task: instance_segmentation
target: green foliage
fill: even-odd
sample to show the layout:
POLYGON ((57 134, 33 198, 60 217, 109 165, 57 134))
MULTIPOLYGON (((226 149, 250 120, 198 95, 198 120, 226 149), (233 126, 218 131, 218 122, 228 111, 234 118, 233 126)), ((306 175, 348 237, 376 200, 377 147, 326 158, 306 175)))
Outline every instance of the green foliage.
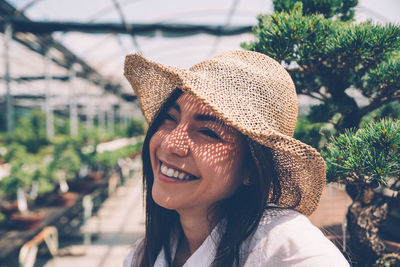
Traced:
POLYGON ((258 15, 258 25, 253 28, 254 33, 258 40, 249 44, 243 43, 242 46, 247 49, 264 53, 279 61, 286 60, 288 64, 292 61, 311 60, 318 61, 323 52, 320 50, 325 48, 328 40, 326 38, 331 33, 338 23, 315 15, 311 16, 303 16, 301 3, 297 5, 289 12, 274 13, 270 15, 258 15))
POLYGON ((383 119, 377 122, 372 122, 357 131, 353 130, 348 131, 340 135, 336 138, 332 138, 330 143, 327 147, 327 151, 322 153, 327 165, 327 177, 328 181, 335 181, 347 183, 358 184, 364 187, 373 186, 379 183, 386 184, 389 177, 400 177, 400 120, 383 119))
POLYGON ((55 147, 53 155, 53 160, 50 164, 49 169, 50 174, 56 179, 57 172, 62 171, 65 173, 65 179, 70 180, 75 178, 80 169, 82 164, 81 159, 79 153, 80 149, 75 146, 74 147, 74 143, 68 140, 68 141, 57 144, 55 147))
POLYGON ((7 129, 6 113, 5 108, 1 108, 0 111, 0 131, 6 131, 7 129))
POLYGON ((39 183, 38 195, 41 195, 46 193, 51 192, 55 189, 55 185, 51 176, 50 178, 49 171, 50 163, 45 160, 41 158, 41 159, 35 166, 35 171, 33 175, 32 181, 35 181, 39 183))
POLYGON ((140 120, 132 119, 129 124, 127 128, 127 136, 130 137, 141 135, 144 135, 146 125, 144 121, 140 120))
POLYGON ((39 110, 33 110, 28 116, 24 116, 19 119, 17 123, 11 138, 15 142, 17 142, 24 145, 29 153, 37 153, 41 146, 48 144, 49 142, 46 137, 45 118, 44 113, 39 110))
POLYGON ((8 198, 13 200, 17 197, 16 195, 18 188, 22 188, 27 189, 29 188, 32 182, 35 172, 35 160, 32 155, 26 154, 23 159, 16 160, 11 163, 10 175, 0 180, 0 189, 8 198))
MULTIPOLYGON (((39 110, 18 109, 16 113, 15 131, 11 134, 6 133, 4 127, 0 129, 0 149, 0 163, 7 162, 12 166, 10 175, 0 180, 0 198, 16 199, 16 193, 19 186, 27 192, 32 189, 32 182, 37 182, 39 186, 38 195, 54 191, 60 177, 65 175, 65 179, 73 179, 78 175, 80 168, 84 164, 90 167, 101 164, 103 167, 110 168, 115 166, 119 158, 128 156, 140 149, 140 145, 124 148, 114 152, 110 152, 98 155, 96 151, 97 144, 102 141, 113 139, 119 136, 128 136, 142 135, 144 131, 144 122, 138 121, 132 121, 127 129, 121 124, 116 123, 114 133, 101 133, 95 124, 93 129, 89 130, 78 123, 78 137, 71 138, 69 134, 69 118, 54 115, 55 137, 51 140, 47 140, 46 135, 45 115, 39 110)), ((5 117, 4 113, 0 113, 0 122, 5 117)))
POLYGON ((323 104, 311 106, 307 118, 309 121, 314 123, 321 122, 326 122, 330 120, 334 117, 334 115, 338 113, 337 107, 329 103, 321 103, 323 104))
POLYGON ((7 152, 5 156, 5 161, 11 164, 10 176, 4 177, 0 182, 0 198, 6 197, 10 199, 15 199, 18 186, 28 191, 33 181, 38 181, 39 185, 39 194, 51 191, 55 188, 49 176, 48 169, 49 164, 48 161, 48 151, 44 150, 45 154, 41 152, 34 154, 29 153, 26 151, 26 147, 17 143, 13 143, 7 147, 7 152))
POLYGON ((36 154, 27 153, 25 146, 15 143, 8 147, 7 160, 11 165, 11 171, 9 176, 0 180, 0 198, 16 199, 16 193, 19 187, 23 188, 28 192, 34 180, 39 183, 39 195, 44 193, 53 191, 60 178, 65 175, 65 179, 70 180, 76 178, 83 163, 89 166, 97 165, 107 170, 117 165, 118 159, 127 157, 139 151, 141 147, 141 143, 124 147, 114 151, 109 151, 98 154, 94 148, 96 146, 88 136, 81 136, 78 138, 71 138, 58 136, 53 142, 53 147, 47 146, 41 150, 36 154), (91 151, 83 151, 89 147, 91 151))
POLYGON ((322 14, 326 18, 331 18, 337 15, 341 20, 346 21, 352 19, 354 16, 354 7, 358 4, 358 0, 300 0, 273 0, 274 8, 276 12, 288 11, 294 8, 296 2, 302 2, 305 15, 322 14))
POLYGON ((332 125, 328 123, 314 123, 310 121, 307 117, 303 117, 298 120, 294 134, 294 138, 295 138, 314 147, 318 149, 322 149, 329 139, 335 132, 335 131, 332 125))
POLYGON ((7 218, 4 214, 0 212, 0 224, 6 221, 7 219, 7 218))
POLYGON ((125 147, 112 151, 106 151, 102 153, 99 153, 94 156, 94 162, 102 167, 107 168, 111 168, 117 165, 118 159, 125 158, 139 151, 142 145, 141 143, 138 143, 134 145, 129 145, 125 147))
POLYGON ((372 122, 373 121, 378 121, 384 118, 400 119, 400 103, 399 101, 395 101, 393 102, 385 105, 371 112, 365 116, 364 116, 362 122, 361 120, 360 127, 362 128, 367 124, 372 122))
POLYGON ((375 95, 373 94, 378 94, 380 98, 387 97, 394 95, 399 92, 400 84, 400 58, 395 56, 395 59, 391 59, 387 61, 382 62, 374 69, 369 72, 367 77, 363 80, 365 84, 364 86, 365 90, 365 95, 369 97, 375 95))
POLYGON ((70 131, 70 129, 69 120, 65 118, 58 116, 54 116, 54 131, 56 136, 59 135, 69 135, 70 131))
MULTIPOLYGON (((101 164, 107 168, 114 167, 120 157, 125 157, 135 152, 140 149, 140 145, 124 148, 114 152, 109 152, 99 155, 96 153, 96 147, 99 142, 116 138, 118 136, 128 136, 142 135, 144 132, 144 122, 138 121, 132 121, 127 129, 121 124, 116 123, 114 133, 101 133, 95 124, 93 129, 89 130, 82 126, 82 124, 78 124, 78 136, 73 138, 69 136, 69 119, 54 115, 55 123, 55 136, 51 141, 46 139, 45 116, 40 110, 31 110, 21 109, 16 111, 17 120, 14 133, 10 134, 4 132, 0 132, 0 162, 6 162, 11 164, 11 175, 0 180, 0 198, 15 199, 18 187, 22 187, 27 193, 31 188, 32 184, 35 180, 39 185, 39 195, 49 192, 54 191, 59 178, 65 174, 65 179, 73 179, 77 176, 82 165, 84 164, 90 167, 101 164)), ((3 112, 0 118, 5 117, 3 112)))
MULTIPOLYGON (((279 12, 258 17, 258 23, 253 29, 257 41, 241 44, 244 48, 266 54, 279 61, 285 63, 286 68, 294 80, 298 94, 304 94, 317 99, 341 113, 341 118, 334 127, 342 131, 347 128, 357 127, 363 116, 375 109, 400 97, 399 74, 400 59, 398 55, 400 48, 400 27, 395 25, 375 25, 370 22, 357 24, 330 19, 319 15, 303 15, 302 3, 296 2, 291 10, 279 12), (358 107, 354 99, 344 91, 351 87, 357 90, 362 94, 370 99, 371 103, 363 108, 358 107)), ((330 120, 326 116, 325 121, 330 120)))
POLYGON ((7 162, 11 162, 15 160, 19 160, 24 159, 27 154, 26 147, 18 143, 14 142, 15 143, 11 143, 11 145, 7 146, 6 149, 7 151, 4 157, 5 161, 7 162))

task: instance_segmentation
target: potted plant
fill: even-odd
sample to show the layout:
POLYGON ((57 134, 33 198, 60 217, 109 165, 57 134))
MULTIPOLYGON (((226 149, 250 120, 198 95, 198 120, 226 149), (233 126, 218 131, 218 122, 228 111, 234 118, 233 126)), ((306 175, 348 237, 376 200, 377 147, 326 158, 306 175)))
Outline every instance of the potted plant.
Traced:
POLYGON ((384 119, 377 122, 373 121, 358 130, 352 130, 333 138, 323 154, 327 165, 327 181, 347 184, 347 190, 353 202, 348 209, 347 216, 348 233, 350 237, 349 244, 350 250, 360 266, 371 266, 375 264, 400 264, 400 255, 398 251, 393 254, 389 250, 382 237, 382 227, 390 212, 398 207, 395 203, 399 204, 400 178, 400 120, 384 119))
POLYGON ((49 164, 47 161, 46 157, 42 157, 39 163, 36 165, 36 169, 33 175, 31 189, 29 195, 30 199, 34 200, 39 205, 48 205, 48 196, 55 190, 56 186, 53 179, 49 174, 48 170, 49 168, 49 164))
POLYGON ((74 203, 78 196, 78 194, 74 192, 70 192, 69 189, 68 181, 74 180, 77 176, 81 167, 81 161, 78 153, 72 143, 67 141, 56 145, 54 150, 53 159, 49 166, 49 173, 55 180, 58 184, 59 192, 58 204, 70 206, 74 203))
MULTIPOLYGON (((2 177, 0 181, 0 212, 8 218, 10 218, 11 214, 18 211, 18 204, 16 198, 17 180, 12 177, 10 178, 7 174, 6 177, 2 177)), ((6 162, 10 162, 13 158, 24 157, 26 154, 26 150, 23 146, 13 143, 7 147, 2 147, 3 151, 2 156, 2 161, 6 162)))
POLYGON ((101 179, 101 176, 106 177, 107 177, 113 172, 113 168, 115 167, 117 160, 115 157, 115 153, 112 153, 115 151, 104 151, 106 152, 98 153, 95 155, 93 160, 94 164, 94 170, 97 170, 91 175, 93 175, 93 179, 96 180, 101 179))
MULTIPOLYGON (((16 203, 17 209, 9 210, 9 213, 5 214, 10 218, 10 225, 14 228, 22 230, 35 228, 39 225, 44 216, 43 211, 30 210, 29 206, 27 193, 31 188, 33 176, 35 170, 35 166, 31 157, 27 155, 22 159, 13 161, 9 176, 1 180, 1 186, 6 192, 6 198, 10 201, 12 201, 10 205, 14 207, 16 203)), ((4 210, 1 212, 5 213, 4 210)))

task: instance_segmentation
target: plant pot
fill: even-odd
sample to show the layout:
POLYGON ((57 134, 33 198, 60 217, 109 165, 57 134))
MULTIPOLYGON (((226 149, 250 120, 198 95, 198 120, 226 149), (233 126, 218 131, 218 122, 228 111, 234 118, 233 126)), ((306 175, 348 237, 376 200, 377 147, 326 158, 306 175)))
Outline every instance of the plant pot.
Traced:
POLYGON ((11 219, 11 225, 13 229, 22 230, 29 230, 38 228, 43 218, 45 213, 42 211, 36 211, 34 212, 30 211, 26 213, 21 213, 19 212, 12 214, 11 219))
POLYGON ((84 193, 88 191, 92 186, 93 182, 88 179, 81 179, 77 180, 69 181, 69 184, 68 182, 71 191, 80 193, 84 193))
POLYGON ((35 205, 45 206, 47 205, 51 205, 53 200, 53 195, 56 193, 52 192, 47 192, 39 195, 38 196, 35 201, 35 205))
POLYGON ((74 192, 68 192, 64 193, 60 193, 57 198, 56 201, 56 203, 57 205, 66 206, 68 207, 74 205, 76 202, 77 197, 78 199, 78 194, 74 192))
POLYGON ((93 172, 88 175, 88 177, 91 181, 96 182, 98 182, 102 180, 102 173, 98 171, 97 172, 93 172))
POLYGON ((7 218, 11 218, 12 214, 18 212, 18 203, 15 199, 15 201, 11 201, 3 202, 0 204, 0 212, 4 214, 7 218))

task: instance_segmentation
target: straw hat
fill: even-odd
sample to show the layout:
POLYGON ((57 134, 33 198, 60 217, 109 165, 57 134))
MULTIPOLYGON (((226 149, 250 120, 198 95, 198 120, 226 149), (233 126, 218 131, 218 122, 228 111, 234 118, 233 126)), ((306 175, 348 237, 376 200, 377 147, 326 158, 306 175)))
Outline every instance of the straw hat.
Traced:
POLYGON ((318 152, 310 146, 292 138, 297 120, 297 98, 294 84, 290 76, 278 62, 263 54, 249 51, 238 50, 224 53, 195 65, 188 70, 164 65, 149 60, 138 54, 127 55, 125 61, 125 76, 133 87, 145 118, 150 125, 162 105, 177 87, 192 95, 212 110, 229 125, 234 127, 257 142, 272 149, 275 167, 281 184, 281 197, 277 205, 292 208, 306 215, 310 215, 317 207, 325 182, 326 171, 324 161, 318 152))

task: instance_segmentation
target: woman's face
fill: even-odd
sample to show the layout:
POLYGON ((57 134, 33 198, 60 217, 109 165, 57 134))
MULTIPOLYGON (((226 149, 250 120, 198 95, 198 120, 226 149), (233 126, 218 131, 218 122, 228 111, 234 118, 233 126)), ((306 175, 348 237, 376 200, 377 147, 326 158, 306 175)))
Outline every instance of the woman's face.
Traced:
POLYGON ((233 194, 242 182, 244 177, 243 158, 244 145, 239 133, 236 129, 227 126, 210 110, 186 93, 180 96, 174 105, 167 113, 163 122, 157 131, 152 137, 149 145, 151 161, 154 177, 152 196, 155 202, 162 207, 179 211, 198 209, 208 209, 212 204, 233 194))

